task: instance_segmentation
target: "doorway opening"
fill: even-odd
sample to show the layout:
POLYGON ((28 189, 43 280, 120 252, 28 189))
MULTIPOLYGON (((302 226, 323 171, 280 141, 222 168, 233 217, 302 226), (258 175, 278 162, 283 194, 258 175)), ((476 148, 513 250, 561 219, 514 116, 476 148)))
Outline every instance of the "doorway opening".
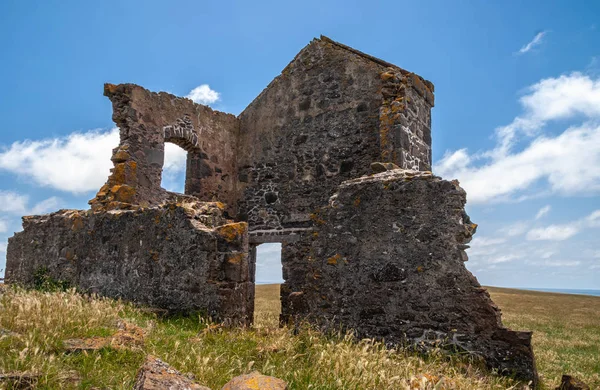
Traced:
POLYGON ((164 160, 161 181, 161 187, 168 191, 180 193, 185 193, 186 165, 187 156, 188 152, 181 147, 171 142, 165 142, 164 147, 164 160))
POLYGON ((254 325, 258 327, 278 327, 281 311, 280 286, 284 281, 281 258, 282 248, 281 243, 264 243, 253 248, 251 253, 255 258, 255 290, 254 313, 254 325))

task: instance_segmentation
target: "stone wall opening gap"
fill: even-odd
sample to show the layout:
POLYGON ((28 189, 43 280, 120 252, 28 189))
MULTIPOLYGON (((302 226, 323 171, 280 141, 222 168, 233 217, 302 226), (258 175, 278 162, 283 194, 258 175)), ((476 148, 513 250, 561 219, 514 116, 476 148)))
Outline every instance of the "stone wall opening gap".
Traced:
POLYGON ((283 271, 281 259, 282 249, 282 245, 279 241, 260 244, 252 244, 250 251, 252 268, 251 272, 255 282, 255 299, 254 303, 255 307, 254 323, 259 326, 270 326, 274 327, 278 326, 281 312, 280 285, 284 282, 283 277, 283 271))
POLYGON ((185 194, 185 186, 187 170, 188 151, 178 143, 167 141, 164 147, 164 161, 162 169, 161 182, 161 187, 168 191, 185 194))

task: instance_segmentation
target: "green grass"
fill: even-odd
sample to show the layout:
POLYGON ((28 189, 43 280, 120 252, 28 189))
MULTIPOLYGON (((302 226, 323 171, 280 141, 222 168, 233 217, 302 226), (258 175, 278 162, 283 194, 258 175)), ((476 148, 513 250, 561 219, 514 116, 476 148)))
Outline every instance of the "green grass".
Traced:
MULTIPOLYGON (((154 354, 182 372, 194 374, 198 382, 218 390, 232 377, 256 370, 286 380, 292 389, 518 389, 522 386, 505 378, 497 377, 464 359, 437 354, 424 357, 402 350, 393 351, 369 340, 358 341, 347 335, 326 336, 307 328, 295 335, 292 329, 278 327, 279 301, 279 285, 257 286, 255 326, 248 329, 225 329, 198 316, 159 318, 122 302, 102 298, 81 296, 71 291, 61 292, 26 291, 12 288, 0 295, 0 327, 19 334, 0 336, 0 372, 32 372, 40 375, 36 388, 48 389, 93 387, 119 389, 131 388, 137 371, 147 354, 154 354), (66 354, 61 341, 71 338, 110 335, 116 331, 119 318, 143 327, 147 334, 143 346, 122 349, 104 348, 98 351, 66 354)), ((579 377, 593 388, 599 388, 600 298, 585 297, 495 289, 490 289, 494 299, 503 310, 506 324, 516 329, 534 329, 534 345, 544 389, 554 389, 564 371, 579 377)))

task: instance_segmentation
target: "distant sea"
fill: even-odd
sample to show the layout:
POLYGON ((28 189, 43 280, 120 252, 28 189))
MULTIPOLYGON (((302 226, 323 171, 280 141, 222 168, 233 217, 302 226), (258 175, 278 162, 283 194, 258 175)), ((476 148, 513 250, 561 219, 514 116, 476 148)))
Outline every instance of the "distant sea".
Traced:
POLYGON ((520 288, 520 289, 533 291, 550 292, 554 293, 573 294, 585 295, 596 296, 600 296, 600 290, 586 289, 561 289, 541 288, 520 288))

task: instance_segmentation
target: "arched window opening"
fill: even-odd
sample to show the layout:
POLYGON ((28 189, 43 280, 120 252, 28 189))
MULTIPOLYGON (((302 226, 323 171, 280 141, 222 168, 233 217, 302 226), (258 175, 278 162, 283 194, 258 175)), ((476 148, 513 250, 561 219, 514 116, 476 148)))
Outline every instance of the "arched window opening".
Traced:
POLYGON ((266 243, 256 246, 255 298, 254 325, 261 327, 278 327, 281 312, 280 285, 284 282, 282 272, 282 266, 281 259, 282 247, 281 243, 266 243))
POLYGON ((161 183, 161 187, 171 192, 184 193, 185 191, 186 169, 187 151, 174 143, 166 142, 164 149, 164 159, 161 183))

